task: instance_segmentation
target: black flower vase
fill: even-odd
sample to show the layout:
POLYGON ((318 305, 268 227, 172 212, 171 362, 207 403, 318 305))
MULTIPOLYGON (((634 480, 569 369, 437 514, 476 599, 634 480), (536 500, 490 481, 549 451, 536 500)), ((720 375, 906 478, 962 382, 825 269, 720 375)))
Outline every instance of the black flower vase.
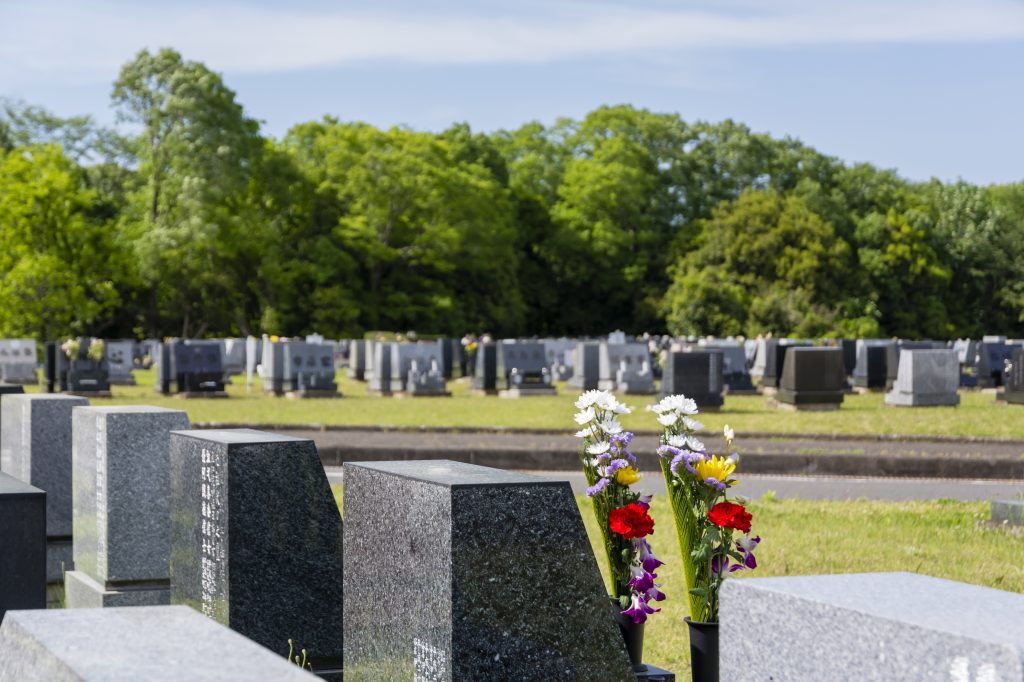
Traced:
POLYGON ((692 682, 719 682, 719 624, 692 621, 687 616, 686 621, 689 627, 692 676, 692 682))
POLYGON ((619 627, 623 637, 634 673, 641 673, 647 671, 647 666, 642 663, 644 639, 644 624, 634 624, 632 618, 621 613, 621 609, 618 598, 610 597, 614 610, 615 620, 619 627))

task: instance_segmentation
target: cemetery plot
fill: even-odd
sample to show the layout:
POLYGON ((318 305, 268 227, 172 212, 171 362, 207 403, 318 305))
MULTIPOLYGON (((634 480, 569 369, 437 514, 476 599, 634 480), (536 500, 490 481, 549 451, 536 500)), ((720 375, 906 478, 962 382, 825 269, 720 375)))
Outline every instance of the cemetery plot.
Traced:
POLYGON ((899 406, 957 406, 961 397, 957 394, 960 372, 956 351, 951 349, 945 350, 905 350, 900 354, 898 374, 892 389, 885 397, 885 404, 899 406))
POLYGON ((110 397, 109 365, 106 358, 105 343, 100 338, 80 337, 62 343, 48 342, 46 346, 44 368, 44 378, 48 392, 57 392, 98 397, 110 397))

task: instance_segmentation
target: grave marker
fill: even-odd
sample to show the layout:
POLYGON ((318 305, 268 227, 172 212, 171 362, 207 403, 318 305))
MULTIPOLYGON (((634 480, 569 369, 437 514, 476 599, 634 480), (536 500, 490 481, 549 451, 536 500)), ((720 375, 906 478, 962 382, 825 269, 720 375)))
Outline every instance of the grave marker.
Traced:
POLYGON ((956 391, 959 385, 959 365, 956 351, 951 349, 935 349, 931 350, 905 350, 900 353, 898 373, 892 390, 885 395, 885 404, 897 406, 954 406, 960 404, 960 398, 956 391))
POLYGON ((1 339, 0 344, 0 381, 13 384, 34 384, 38 382, 37 369, 37 347, 34 339, 1 339))
POLYGON ((669 351, 666 356, 660 397, 681 394, 696 401, 698 408, 712 410, 723 406, 723 372, 724 357, 721 351, 715 350, 685 352, 681 351, 669 351))
POLYGON ((26 609, 45 609, 47 600, 46 559, 46 493, 7 474, 0 473, 0 622, 7 610, 26 609))

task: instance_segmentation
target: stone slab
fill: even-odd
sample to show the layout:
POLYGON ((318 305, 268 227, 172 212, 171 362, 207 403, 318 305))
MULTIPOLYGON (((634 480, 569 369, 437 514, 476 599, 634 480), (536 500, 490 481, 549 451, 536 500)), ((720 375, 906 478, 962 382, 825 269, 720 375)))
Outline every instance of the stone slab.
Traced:
POLYGON ((494 680, 635 680, 569 483, 449 461, 346 463, 345 586, 345 671, 355 679, 494 680), (557 586, 557 603, 546 606, 538 602, 538 586, 557 586))
POLYGON ((24 609, 41 609, 46 607, 46 493, 9 475, 0 473, 0 621, 7 610, 24 609))
POLYGON ((94 608, 140 606, 157 606, 170 604, 170 591, 169 580, 138 582, 118 584, 108 582, 100 583, 83 571, 68 571, 65 575, 64 587, 66 608, 94 608))
POLYGON ((909 573, 869 573, 769 578, 726 580, 721 597, 720 627, 721 679, 739 682, 769 680, 881 681, 886 680, 1024 680, 1024 595, 909 573))
POLYGON ((1024 500, 995 500, 991 502, 991 521, 998 523, 1005 523, 1011 525, 1024 525, 1024 500))
POLYGON ((281 655, 287 654, 289 637, 308 650, 317 673, 340 672, 342 645, 342 521, 313 441, 246 429, 178 431, 171 434, 171 550, 170 571, 172 604, 186 604, 281 655))
POLYGON ((0 682, 181 682, 225 682, 239 680, 250 682, 314 682, 317 678, 277 655, 186 607, 180 606, 30 611, 10 611, 0 627, 0 682))

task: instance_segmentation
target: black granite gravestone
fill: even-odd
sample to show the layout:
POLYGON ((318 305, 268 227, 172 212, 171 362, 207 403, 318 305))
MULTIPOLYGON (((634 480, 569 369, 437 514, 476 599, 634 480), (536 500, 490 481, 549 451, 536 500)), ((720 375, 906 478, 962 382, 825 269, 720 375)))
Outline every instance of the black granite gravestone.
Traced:
POLYGON ((576 347, 574 361, 573 373, 568 382, 568 387, 580 392, 598 389, 600 374, 600 342, 579 342, 576 347))
POLYGON ((780 379, 783 373, 787 349, 793 347, 806 347, 811 346, 809 342, 772 339, 767 339, 765 343, 766 347, 766 358, 764 370, 760 382, 762 389, 774 390, 779 387, 780 379))
POLYGON ((390 395, 392 391, 392 383, 394 374, 397 368, 392 367, 392 347, 395 342, 369 342, 372 349, 371 355, 372 361, 368 363, 367 374, 368 383, 367 391, 375 394, 390 395))
POLYGON ((352 680, 517 680, 634 681, 625 648, 569 483, 467 464, 441 460, 345 464, 345 671, 352 680))
POLYGON ((497 343, 496 370, 497 387, 500 394, 512 397, 531 395, 555 395, 555 390, 546 360, 546 354, 543 343, 527 341, 497 343))
POLYGON ((723 340, 708 342, 696 349, 713 350, 720 350, 723 354, 723 382, 730 394, 750 394, 757 393, 746 365, 746 356, 743 348, 738 342, 723 340))
POLYGON ((7 474, 0 473, 0 622, 7 610, 45 609, 47 600, 46 529, 46 493, 7 474))
POLYGON ((839 346, 843 352, 844 369, 845 373, 848 377, 853 374, 856 364, 856 339, 839 339, 839 346))
POLYGON ((779 404, 791 406, 797 409, 837 409, 843 401, 846 381, 841 348, 827 347, 791 347, 787 349, 783 372, 775 399, 779 404))
POLYGON ((856 350, 857 357, 853 373, 853 386, 863 389, 874 390, 885 390, 888 373, 887 367, 889 348, 895 344, 891 341, 875 340, 858 340, 856 350))
POLYGON ((48 343, 44 359, 44 375, 48 390, 52 383, 53 389, 48 392, 66 392, 74 394, 103 396, 110 394, 109 372, 106 357, 97 362, 89 357, 88 350, 93 338, 81 336, 78 340, 78 352, 69 357, 59 344, 54 342, 48 343))
POLYGON ((349 342, 349 364, 347 372, 348 377, 360 381, 365 381, 365 375, 367 362, 367 348, 368 342, 362 339, 356 339, 349 342))
POLYGON ((677 351, 667 353, 664 369, 660 396, 665 396, 681 394, 696 401, 700 409, 711 409, 721 407, 723 403, 723 371, 724 357, 722 352, 718 350, 683 352, 677 351))
POLYGON ((175 393, 187 395, 224 395, 224 368, 221 344, 217 341, 183 340, 172 340, 154 346, 157 381, 154 388, 157 392, 165 394, 175 393))
POLYGON ((1006 402, 1012 404, 1024 404, 1024 347, 1014 349, 1010 364, 1006 371, 1006 382, 1004 396, 1006 402))
POLYGON ((309 652, 315 672, 340 676, 342 644, 342 521, 313 441, 245 429, 171 432, 171 549, 170 572, 172 604, 187 604, 282 656, 288 653, 288 639, 309 652))
POLYGON ((494 394, 498 392, 497 377, 497 345, 492 343, 479 343, 475 352, 475 367, 473 379, 473 391, 494 394))

